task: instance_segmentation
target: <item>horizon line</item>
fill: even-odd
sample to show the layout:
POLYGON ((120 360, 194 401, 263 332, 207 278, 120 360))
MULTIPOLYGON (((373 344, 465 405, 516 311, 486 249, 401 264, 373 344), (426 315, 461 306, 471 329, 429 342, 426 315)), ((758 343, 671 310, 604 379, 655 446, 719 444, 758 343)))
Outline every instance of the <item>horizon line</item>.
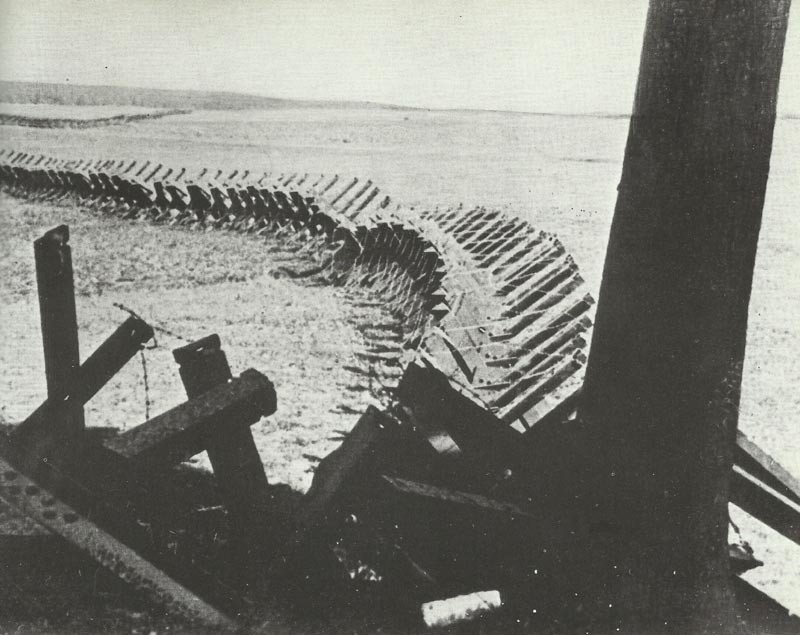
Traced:
MULTIPOLYGON (((35 85, 72 86, 79 88, 99 88, 154 91, 169 93, 186 92, 201 95, 225 95, 285 102, 293 102, 299 104, 353 106, 365 106, 390 110, 480 113, 522 115, 562 117, 590 117, 614 119, 630 118, 633 114, 629 112, 597 111, 552 111, 516 110, 495 108, 415 106, 368 100, 350 99, 325 99, 290 97, 278 97, 266 94, 224 89, 205 90, 198 88, 165 88, 124 84, 105 84, 73 83, 68 80, 62 82, 9 79, 0 77, 0 82, 35 85)), ((782 113, 778 112, 777 119, 800 119, 800 113, 790 112, 782 113)), ((256 110, 259 108, 239 108, 211 109, 204 110, 256 110)), ((32 103, 30 102, 4 102, 2 92, 0 92, 0 103, 32 103)))

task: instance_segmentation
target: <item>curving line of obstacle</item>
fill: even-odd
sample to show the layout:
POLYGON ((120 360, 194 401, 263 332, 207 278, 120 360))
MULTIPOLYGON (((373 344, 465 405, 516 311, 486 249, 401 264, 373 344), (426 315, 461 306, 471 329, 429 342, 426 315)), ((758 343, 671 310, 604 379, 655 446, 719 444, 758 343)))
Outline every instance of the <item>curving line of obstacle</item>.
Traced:
POLYGON ((329 283, 374 293, 399 321, 401 333, 365 332, 368 346, 364 358, 395 366, 409 350, 444 373, 479 403, 522 432, 556 407, 562 415, 574 402, 583 377, 594 302, 586 290, 575 263, 555 236, 534 230, 527 222, 484 207, 416 210, 394 204, 372 181, 326 175, 257 173, 249 170, 202 170, 193 176, 151 161, 65 160, 6 149, 0 152, 0 186, 5 192, 35 200, 72 201, 115 216, 200 229, 228 229, 280 239, 282 246, 301 252, 314 261, 313 274, 329 283))
POLYGON ((81 129, 124 124, 144 120, 156 119, 172 115, 187 114, 191 110, 175 109, 156 111, 148 113, 120 114, 111 116, 86 119, 51 117, 33 117, 25 115, 19 115, 0 113, 0 125, 12 125, 25 127, 48 128, 70 128, 81 129))

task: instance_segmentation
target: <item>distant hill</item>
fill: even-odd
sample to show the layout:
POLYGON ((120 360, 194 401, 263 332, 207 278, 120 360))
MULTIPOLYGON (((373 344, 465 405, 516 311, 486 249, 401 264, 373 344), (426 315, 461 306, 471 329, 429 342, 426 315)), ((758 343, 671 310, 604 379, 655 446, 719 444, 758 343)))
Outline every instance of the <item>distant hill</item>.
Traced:
MULTIPOLYGON (((51 104, 81 106, 135 106, 148 108, 190 110, 255 110, 289 108, 320 108, 339 109, 356 108, 404 111, 431 110, 447 110, 465 112, 506 112, 510 114, 525 115, 590 117, 627 119, 631 116, 627 113, 580 113, 536 112, 464 109, 436 109, 353 101, 318 101, 275 98, 234 92, 216 91, 181 90, 32 82, 0 80, 0 102, 24 104, 51 104)), ((800 114, 794 113, 779 113, 778 118, 799 119, 800 114)))
POLYGON ((311 107, 346 108, 356 107, 412 110, 400 107, 363 102, 332 102, 283 99, 229 92, 215 92, 107 86, 12 81, 0 80, 0 102, 13 103, 77 105, 103 106, 108 105, 171 109, 210 110, 233 110, 311 107))

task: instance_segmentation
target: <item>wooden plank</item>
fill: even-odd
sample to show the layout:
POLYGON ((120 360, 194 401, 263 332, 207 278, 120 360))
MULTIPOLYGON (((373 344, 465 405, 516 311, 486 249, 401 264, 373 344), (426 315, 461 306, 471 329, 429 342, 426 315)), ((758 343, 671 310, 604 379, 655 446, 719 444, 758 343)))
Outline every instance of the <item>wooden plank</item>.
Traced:
POLYGON ((31 460, 43 457, 49 447, 55 447, 64 436, 64 431, 52 425, 53 421, 68 419, 75 412, 81 412, 83 406, 140 350, 143 343, 152 338, 153 334, 152 328, 140 319, 131 316, 110 335, 72 375, 60 394, 56 397, 50 397, 12 431, 11 438, 16 447, 31 460))
MULTIPOLYGON (((71 253, 69 242, 69 228, 64 224, 47 232, 34 242, 35 261, 48 398, 59 399, 64 396, 72 376, 80 366, 78 334, 71 253)), ((76 408, 67 424, 77 431, 83 429, 84 421, 82 408, 76 408)))
POLYGON ((347 435, 340 446, 324 458, 316 468, 312 484, 295 519, 296 526, 302 531, 321 524, 334 507, 336 503, 352 484, 354 479, 359 480, 359 475, 375 476, 380 468, 381 459, 386 453, 391 444, 397 424, 371 405, 347 435))
MULTIPOLYGON (((256 554, 248 561, 248 555, 251 551, 258 552, 267 540, 258 541, 262 529, 268 482, 261 459, 249 426, 249 421, 241 419, 207 429, 205 446, 229 516, 229 520, 238 548, 237 553, 243 569, 249 571, 256 554)), ((226 386, 232 375, 218 336, 214 334, 173 351, 173 355, 180 368, 180 373, 187 395, 191 399, 198 398, 214 388, 226 386)), ((272 402, 269 414, 277 407, 272 402)), ((274 390, 271 399, 275 401, 274 390)))
MULTIPOLYGON (((316 470, 312 486, 294 517, 292 533, 279 549, 270 565, 266 578, 270 581, 284 579, 287 573, 299 563, 308 563, 309 545, 329 531, 342 532, 341 525, 354 509, 359 513, 362 505, 370 505, 371 497, 381 491, 380 476, 382 471, 406 468, 416 473, 427 473, 436 460, 436 453, 411 431, 402 429, 396 420, 370 406, 338 448, 324 458, 316 470)), ((396 580, 410 584, 403 590, 410 595, 418 585, 425 587, 434 583, 403 549, 362 518, 357 523, 370 540, 383 544, 386 558, 382 563, 396 580)), ((326 550, 334 546, 327 543, 326 550)))
POLYGON ((746 436, 741 431, 737 431, 737 444, 734 454, 735 463, 767 485, 796 503, 800 505, 800 482, 772 457, 746 436))
POLYGON ((491 514, 507 515, 512 517, 536 520, 537 516, 533 510, 526 508, 515 502, 496 500, 481 494, 458 491, 443 487, 395 477, 383 475, 383 480, 396 492, 402 495, 413 497, 419 497, 436 501, 443 504, 470 508, 491 514))
POLYGON ((276 408, 276 398, 273 384, 264 375, 250 368, 230 382, 217 386, 182 404, 104 443, 107 448, 129 459, 139 466, 167 467, 183 461, 206 449, 208 436, 215 427, 235 426, 255 423, 262 417, 273 413, 276 408))
POLYGON ((436 369, 412 363, 407 368, 397 390, 398 398, 403 405, 411 409, 416 419, 430 436, 441 436, 442 432, 446 432, 469 460, 477 462, 493 472, 500 472, 509 465, 527 461, 521 446, 521 435, 492 414, 481 404, 463 394, 453 386, 446 376, 436 369))
POLYGON ((800 506, 783 496, 737 466, 734 466, 730 495, 730 501, 745 511, 787 538, 800 545, 800 506))

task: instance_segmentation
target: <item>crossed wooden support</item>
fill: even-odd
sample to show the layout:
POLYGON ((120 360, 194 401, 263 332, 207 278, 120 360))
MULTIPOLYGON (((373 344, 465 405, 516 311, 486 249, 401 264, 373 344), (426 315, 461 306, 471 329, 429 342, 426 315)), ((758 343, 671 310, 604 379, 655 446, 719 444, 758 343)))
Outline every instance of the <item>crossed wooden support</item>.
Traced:
POLYGON ((173 351, 189 401, 100 444, 84 428, 83 407, 153 336, 152 328, 138 317, 130 317, 80 365, 68 227, 61 225, 34 242, 48 394, 47 399, 7 436, 0 437, 0 499, 66 540, 184 616, 218 626, 231 625, 230 616, 240 611, 240 593, 188 558, 176 558, 150 535, 141 534, 142 514, 181 503, 163 485, 165 470, 204 450, 208 452, 231 529, 233 569, 247 570, 248 555, 258 550, 265 511, 267 480, 249 426, 276 410, 276 393, 269 379, 252 368, 233 378, 218 336, 213 335, 173 351))

